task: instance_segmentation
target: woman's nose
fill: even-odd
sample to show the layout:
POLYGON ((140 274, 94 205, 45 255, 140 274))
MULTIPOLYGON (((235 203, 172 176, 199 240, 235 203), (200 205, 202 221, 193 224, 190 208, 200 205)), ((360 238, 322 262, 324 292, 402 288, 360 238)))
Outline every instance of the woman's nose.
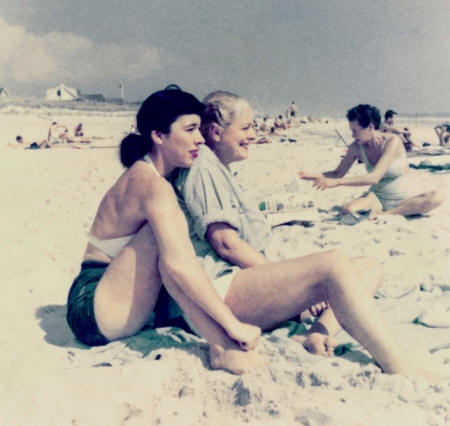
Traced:
POLYGON ((205 141, 204 137, 203 136, 200 131, 201 130, 197 130, 196 138, 195 143, 195 144, 199 145, 204 143, 205 141))

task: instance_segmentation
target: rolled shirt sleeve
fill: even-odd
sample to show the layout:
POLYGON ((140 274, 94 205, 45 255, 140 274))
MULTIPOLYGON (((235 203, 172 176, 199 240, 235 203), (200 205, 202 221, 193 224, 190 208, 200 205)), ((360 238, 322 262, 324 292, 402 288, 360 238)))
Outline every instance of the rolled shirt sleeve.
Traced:
POLYGON ((264 250, 271 237, 271 230, 264 217, 257 207, 255 202, 244 194, 227 167, 223 165, 213 152, 207 146, 202 146, 200 150, 199 155, 191 169, 186 169, 177 177, 175 186, 182 199, 183 206, 190 218, 189 222, 192 230, 200 240, 204 240, 208 226, 213 223, 226 223, 235 229, 241 238, 259 250, 264 250))

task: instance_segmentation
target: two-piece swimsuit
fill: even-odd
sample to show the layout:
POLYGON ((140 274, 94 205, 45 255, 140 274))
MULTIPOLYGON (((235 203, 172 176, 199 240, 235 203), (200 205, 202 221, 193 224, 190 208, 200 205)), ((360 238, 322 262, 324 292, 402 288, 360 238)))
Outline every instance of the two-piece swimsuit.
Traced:
MULTIPOLYGON (((97 285, 103 276, 109 263, 92 260, 84 260, 81 265, 81 270, 79 274, 73 282, 69 292, 67 306, 67 321, 75 336, 81 341, 91 346, 102 345, 108 343, 107 337, 103 336, 99 329, 95 319, 94 308, 94 296, 97 285)), ((114 238, 101 240, 91 234, 89 236, 89 243, 103 252, 111 258, 117 256, 124 247, 128 244, 135 234, 114 238)), ((149 155, 145 155, 142 159, 153 169, 158 176, 160 176, 149 155)))

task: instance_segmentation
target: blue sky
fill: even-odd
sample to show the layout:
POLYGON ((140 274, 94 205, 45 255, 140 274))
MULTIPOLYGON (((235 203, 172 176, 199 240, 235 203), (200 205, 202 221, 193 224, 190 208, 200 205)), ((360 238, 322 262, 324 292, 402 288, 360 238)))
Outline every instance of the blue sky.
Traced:
POLYGON ((450 0, 421 1, 413 0, 288 0, 284 1, 264 0, 217 1, 213 0, 77 0, 0 0, 0 87, 7 87, 11 93, 26 96, 44 96, 45 89, 62 82, 86 93, 102 93, 106 96, 118 96, 120 81, 124 83, 126 99, 138 100, 173 81, 200 97, 215 89, 231 90, 248 98, 258 110, 274 113, 281 112, 295 99, 304 114, 344 116, 347 109, 359 103, 372 103, 381 109, 392 108, 401 113, 450 112, 450 0))

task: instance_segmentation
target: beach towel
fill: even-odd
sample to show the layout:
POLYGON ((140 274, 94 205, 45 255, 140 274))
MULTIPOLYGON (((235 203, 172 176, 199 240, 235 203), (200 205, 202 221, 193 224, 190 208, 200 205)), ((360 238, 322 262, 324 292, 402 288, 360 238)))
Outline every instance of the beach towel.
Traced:
POLYGON ((430 164, 430 163, 426 161, 422 161, 417 165, 413 163, 409 163, 409 167, 415 169, 424 169, 432 171, 430 172, 446 170, 450 170, 450 163, 436 164, 430 164))

